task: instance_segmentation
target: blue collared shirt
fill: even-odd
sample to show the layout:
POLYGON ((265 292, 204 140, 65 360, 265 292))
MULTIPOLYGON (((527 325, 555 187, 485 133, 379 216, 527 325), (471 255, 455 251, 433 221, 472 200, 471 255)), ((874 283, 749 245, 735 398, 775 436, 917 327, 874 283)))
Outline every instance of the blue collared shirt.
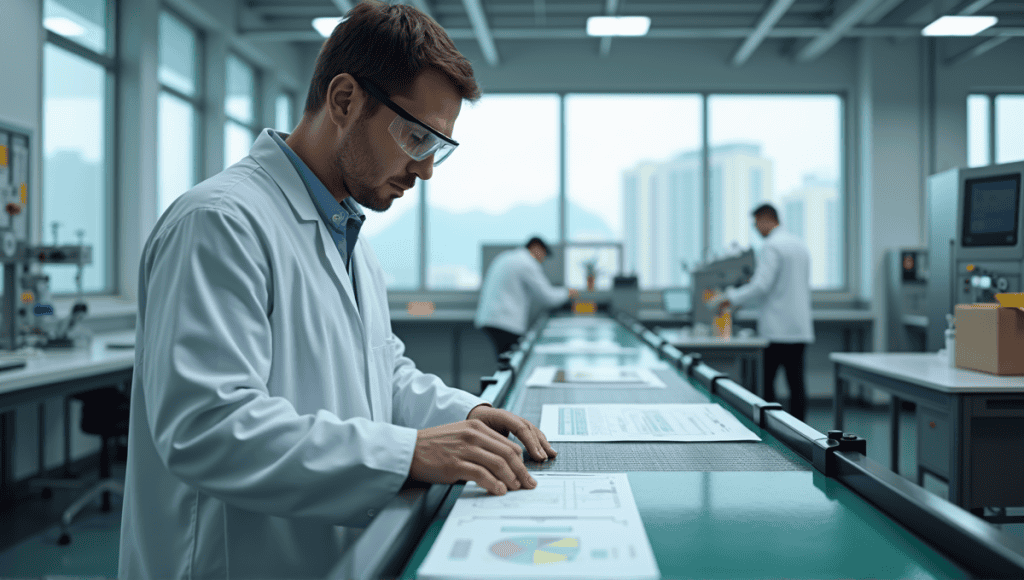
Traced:
POLYGON ((270 133, 298 172, 322 220, 325 224, 342 259, 350 274, 352 274, 351 257, 362 225, 365 220, 365 215, 353 198, 347 197, 340 204, 310 169, 285 142, 276 131, 271 130, 270 133))

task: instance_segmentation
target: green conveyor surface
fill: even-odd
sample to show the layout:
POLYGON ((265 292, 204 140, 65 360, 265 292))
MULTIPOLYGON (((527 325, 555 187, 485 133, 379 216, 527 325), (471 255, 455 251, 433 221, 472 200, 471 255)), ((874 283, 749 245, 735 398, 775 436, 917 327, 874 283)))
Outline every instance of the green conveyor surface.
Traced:
MULTIPOLYGON (((668 470, 661 452, 647 470, 633 458, 621 457, 599 470, 627 472, 630 484, 663 578, 964 578, 970 574, 843 485, 822 475, 794 452, 692 380, 674 370, 683 402, 718 402, 763 439, 758 450, 745 471, 734 457, 721 463, 725 469, 694 470, 691 465, 668 470), (780 460, 791 467, 772 468, 780 460), (696 392, 704 400, 692 400, 696 392)), ((594 339, 611 339, 623 345, 640 347, 635 355, 531 355, 516 381, 505 407, 518 412, 531 408, 531 398, 543 389, 523 389, 522 385, 534 366, 572 364, 621 364, 650 366, 658 362, 657 354, 625 328, 583 330, 578 336, 594 339)), ((463 486, 455 486, 421 539, 401 577, 413 579, 463 486)), ((695 445, 658 442, 625 444, 555 444, 562 462, 578 465, 572 454, 587 454, 591 462, 597 457, 614 457, 617 449, 628 455, 631 446, 695 445), (583 445, 604 449, 601 454, 581 450, 583 445)), ((595 389, 577 402, 625 402, 595 389)), ((708 448, 719 454, 729 454, 732 443, 717 443, 708 448)), ((672 398, 668 392, 650 396, 672 398)), ((542 337, 540 344, 552 341, 542 337)))

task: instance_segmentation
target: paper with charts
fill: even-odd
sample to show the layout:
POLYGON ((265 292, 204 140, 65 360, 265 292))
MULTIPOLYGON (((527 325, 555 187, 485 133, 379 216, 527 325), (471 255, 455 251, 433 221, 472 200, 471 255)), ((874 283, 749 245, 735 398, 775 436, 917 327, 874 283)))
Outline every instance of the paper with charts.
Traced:
POLYGON ((658 579, 660 573, 625 474, 567 473, 533 473, 538 483, 536 489, 512 491, 503 496, 492 496, 472 482, 466 485, 417 573, 418 579, 460 578, 503 579, 535 578, 586 579, 658 579))
POLYGON ((540 428, 550 442, 610 442, 633 441, 710 442, 725 441, 761 441, 759 437, 718 404, 544 404, 542 410, 540 428))
POLYGON ((595 340, 594 341, 576 338, 567 341, 539 344, 533 347, 533 353, 544 354, 560 354, 564 355, 581 354, 637 354, 638 348, 623 346, 609 339, 595 340))
POLYGON ((666 388, 666 384, 648 368, 623 366, 595 366, 572 368, 565 368, 554 366, 541 366, 535 368, 526 382, 526 387, 564 388, 666 388))

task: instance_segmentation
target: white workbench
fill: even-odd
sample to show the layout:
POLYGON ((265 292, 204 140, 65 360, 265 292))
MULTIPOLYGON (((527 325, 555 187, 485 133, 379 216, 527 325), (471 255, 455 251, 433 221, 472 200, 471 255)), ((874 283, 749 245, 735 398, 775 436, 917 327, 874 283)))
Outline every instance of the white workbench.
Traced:
POLYGON ((834 353, 829 356, 835 367, 834 423, 836 429, 843 429, 843 407, 847 385, 858 384, 885 391, 893 397, 891 419, 892 470, 898 473, 899 429, 900 400, 912 401, 917 407, 918 484, 923 483, 923 474, 928 473, 948 481, 950 501, 981 515, 984 507, 1024 507, 1024 390, 1024 377, 999 376, 952 367, 935 353, 834 353))
MULTIPOLYGON (((127 385, 131 378, 134 362, 134 350, 130 348, 110 348, 111 345, 128 345, 134 343, 135 334, 134 330, 95 335, 88 347, 67 349, 54 349, 23 357, 26 361, 26 367, 0 372, 0 453, 2 457, 0 475, 0 500, 4 499, 12 483, 12 454, 11 447, 15 432, 14 407, 35 403, 39 404, 39 471, 43 470, 42 450, 45 446, 44 437, 45 429, 42 405, 47 399, 59 397, 64 399, 64 461, 66 470, 70 462, 70 414, 67 400, 71 395, 105 386, 127 385)), ((14 358, 5 354, 4 360, 14 358)))

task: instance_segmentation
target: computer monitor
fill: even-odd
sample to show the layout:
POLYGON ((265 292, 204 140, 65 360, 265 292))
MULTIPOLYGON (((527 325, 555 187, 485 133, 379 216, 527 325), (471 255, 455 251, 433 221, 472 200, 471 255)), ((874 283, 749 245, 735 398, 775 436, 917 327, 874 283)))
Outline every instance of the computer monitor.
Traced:
POLYGON ((670 289, 663 290, 662 294, 664 310, 669 313, 684 313, 689 312, 692 306, 691 301, 691 291, 688 289, 670 289))
POLYGON ((1019 173, 1009 174, 965 180, 964 193, 961 244, 965 247, 994 246, 1017 246, 1020 205, 1021 177, 1019 173))

